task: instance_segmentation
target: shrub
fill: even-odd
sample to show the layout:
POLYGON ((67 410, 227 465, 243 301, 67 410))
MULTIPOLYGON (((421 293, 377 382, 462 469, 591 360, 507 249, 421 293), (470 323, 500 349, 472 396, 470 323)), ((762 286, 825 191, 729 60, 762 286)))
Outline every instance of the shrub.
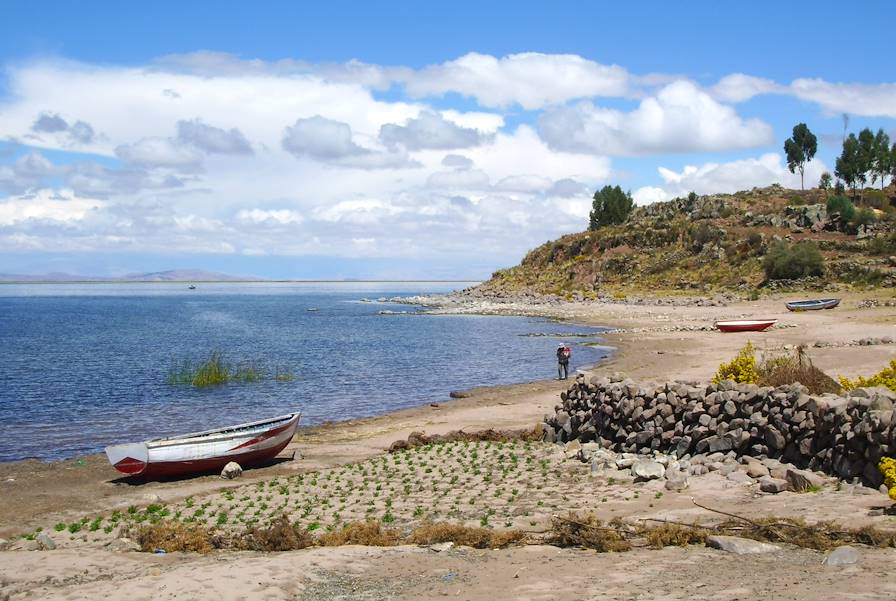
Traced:
POLYGON ((896 359, 890 361, 890 365, 876 374, 868 378, 860 376, 855 380, 850 380, 844 377, 837 378, 844 390, 848 391, 856 388, 881 386, 896 391, 896 359))
POLYGON ((838 194, 829 198, 826 204, 826 207, 829 214, 838 212, 843 220, 848 221, 853 218, 855 211, 855 207, 851 201, 843 195, 838 194))
POLYGON ((180 551, 206 553, 213 549, 211 533, 206 527, 197 525, 187 525, 179 522, 169 521, 161 521, 151 525, 141 526, 137 532, 135 539, 143 551, 153 552, 157 549, 162 549, 168 552, 180 551))
POLYGON ((868 208, 863 208, 861 209, 857 210, 851 222, 857 226, 865 225, 869 225, 877 222, 877 217, 874 211, 868 208))
POLYGON ((890 204, 886 194, 881 190, 867 189, 864 194, 863 204, 868 207, 881 210, 890 204))
POLYGON ((799 382, 808 388, 810 394, 839 393, 842 387, 835 380, 813 365, 805 351, 805 347, 801 345, 797 349, 795 353, 763 358, 757 369, 759 375, 758 384, 762 386, 778 387, 799 382))
POLYGON ((867 240, 867 249, 869 253, 879 255, 887 255, 896 253, 896 234, 891 234, 887 236, 876 236, 867 240))
POLYGON ((882 457, 878 466, 881 473, 884 477, 884 483, 888 489, 888 494, 891 500, 896 501, 896 459, 889 457, 882 457))
POLYGON ((798 206, 800 205, 804 205, 807 203, 806 202, 801 196, 797 195, 793 195, 790 199, 790 205, 798 206))
POLYGON ((488 548, 503 548, 522 541, 525 535, 520 530, 495 530, 487 528, 480 528, 442 522, 424 523, 414 529, 409 537, 409 542, 414 544, 427 545, 448 542, 452 542, 456 545, 460 545, 483 549, 488 548))
POLYGON ((718 383, 724 380, 732 380, 738 383, 757 383, 759 379, 759 374, 756 369, 755 350, 751 342, 747 342, 747 344, 740 350, 738 354, 731 362, 721 364, 716 374, 712 379, 713 383, 718 383))
POLYGON ((769 280, 792 279, 821 275, 823 271, 823 259, 816 245, 811 242, 800 242, 792 246, 781 240, 771 248, 763 261, 763 266, 766 276, 769 280))

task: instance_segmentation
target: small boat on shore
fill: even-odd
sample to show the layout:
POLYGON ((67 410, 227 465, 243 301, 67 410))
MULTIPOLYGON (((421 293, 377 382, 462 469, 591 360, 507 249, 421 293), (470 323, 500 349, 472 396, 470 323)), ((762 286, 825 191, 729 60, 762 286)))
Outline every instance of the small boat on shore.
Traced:
POLYGON ((186 475, 219 470, 232 460, 244 468, 270 461, 285 448, 295 433, 301 414, 297 412, 273 418, 189 434, 140 442, 109 446, 105 450, 110 463, 120 472, 129 476, 140 476, 148 479, 186 475))
POLYGON ((722 332, 737 332, 754 331, 758 332, 763 331, 774 325, 778 321, 774 319, 752 320, 744 319, 739 320, 728 320, 715 322, 714 326, 722 332))
POLYGON ((835 299, 819 299, 796 301, 787 302, 785 303, 788 310, 793 311, 804 311, 830 309, 837 307, 840 303, 840 299, 833 298, 835 299))

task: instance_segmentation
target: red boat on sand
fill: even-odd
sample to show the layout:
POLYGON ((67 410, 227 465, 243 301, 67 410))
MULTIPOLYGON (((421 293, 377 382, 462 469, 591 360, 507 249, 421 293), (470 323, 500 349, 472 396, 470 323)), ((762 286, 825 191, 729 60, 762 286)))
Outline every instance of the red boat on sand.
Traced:
POLYGON ((222 469, 231 460, 245 467, 261 464, 272 459, 284 449, 293 437, 299 422, 301 414, 297 412, 268 419, 217 429, 136 443, 109 446, 105 450, 110 463, 120 472, 129 476, 140 476, 148 479, 187 475, 222 469))
POLYGON ((723 332, 738 332, 753 331, 760 332, 765 330, 774 325, 778 321, 775 319, 769 319, 755 320, 741 319, 739 320, 734 320, 718 321, 714 324, 717 329, 723 332))

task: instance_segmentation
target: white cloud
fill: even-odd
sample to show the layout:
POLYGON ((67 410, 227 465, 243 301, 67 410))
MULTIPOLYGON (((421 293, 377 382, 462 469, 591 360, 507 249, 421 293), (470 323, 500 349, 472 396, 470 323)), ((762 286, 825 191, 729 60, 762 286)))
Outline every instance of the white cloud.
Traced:
POLYGON ((724 77, 708 90, 713 97, 723 102, 739 103, 750 99, 758 95, 784 91, 786 89, 771 80, 739 73, 735 73, 724 77))
POLYGON ((830 113, 845 113, 856 115, 874 117, 887 117, 896 118, 896 83, 866 84, 854 84, 832 83, 819 79, 798 79, 791 82, 790 91, 799 98, 817 103, 830 113))
POLYGON ((470 168, 474 165, 473 161, 463 155, 453 154, 448 154, 441 160, 441 165, 448 167, 466 168, 470 168))
POLYGON ((42 189, 35 192, 0 200, 0 226, 7 226, 26 221, 41 221, 70 222, 84 220, 90 211, 102 208, 106 203, 96 199, 76 197, 71 190, 54 191, 49 189, 42 189))
POLYGON ((416 97, 438 96, 452 92, 475 98, 480 105, 488 107, 507 107, 516 104, 530 110, 578 98, 597 96, 622 96, 628 93, 630 78, 625 69, 615 65, 604 65, 572 54, 545 54, 532 52, 508 55, 500 58, 474 52, 444 63, 427 67, 408 76, 404 83, 409 95, 416 97))
POLYGON ((404 125, 391 124, 385 124, 380 128, 379 139, 385 146, 392 148, 400 145, 409 150, 434 149, 451 149, 464 148, 481 144, 489 138, 476 129, 462 127, 446 119, 441 115, 431 111, 423 111, 415 118, 407 120, 404 125))
POLYGON ((177 121, 177 138, 179 142, 190 145, 209 153, 240 155, 246 155, 253 154, 250 144, 242 132, 235 128, 228 130, 206 124, 199 119, 187 121, 177 121))
MULTIPOLYGON (((798 188, 800 184, 800 174, 790 173, 781 154, 777 153, 767 153, 758 157, 722 163, 709 162, 699 166, 687 165, 680 172, 663 167, 657 169, 664 183, 661 187, 641 187, 633 195, 638 205, 683 196, 693 191, 699 194, 722 193, 731 193, 777 183, 789 188, 798 188)), ((822 172, 828 170, 824 163, 817 159, 806 164, 805 178, 807 185, 812 185, 818 181, 822 172)))
POLYGON ((662 88, 656 95, 642 100, 638 108, 628 113, 613 109, 602 108, 588 102, 546 111, 539 120, 539 130, 542 136, 553 148, 573 152, 586 152, 613 156, 696 151, 719 151, 754 147, 771 143, 774 139, 771 126, 758 119, 744 120, 729 106, 718 103, 709 95, 690 82, 678 81, 662 88))
POLYGON ((262 224, 266 223, 283 225, 290 224, 301 224, 304 220, 303 216, 295 211, 287 209, 273 210, 256 209, 245 210, 244 208, 237 213, 237 219, 244 222, 256 224, 262 224))
POLYGON ((194 170, 202 164, 202 157, 195 149, 181 144, 171 139, 154 137, 152 138, 144 138, 132 144, 125 144, 118 146, 115 150, 117 156, 123 160, 136 165, 151 167, 163 167, 194 170))
POLYGON ((316 115, 312 117, 296 120, 295 124, 285 128, 282 141, 282 148, 297 157, 308 157, 319 161, 330 162, 346 167, 365 169, 386 169, 418 166, 402 151, 391 150, 384 152, 361 147, 353 141, 351 128, 348 124, 316 115))
POLYGON ((456 169, 455 170, 434 172, 428 178, 426 184, 428 187, 440 189, 481 190, 489 187, 489 175, 480 169, 456 169))

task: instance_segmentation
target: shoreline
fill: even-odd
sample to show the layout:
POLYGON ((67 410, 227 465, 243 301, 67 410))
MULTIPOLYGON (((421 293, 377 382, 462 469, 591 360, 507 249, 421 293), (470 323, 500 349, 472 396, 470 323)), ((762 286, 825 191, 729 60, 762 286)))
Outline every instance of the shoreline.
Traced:
MULTIPOLYGON (((588 326, 611 327, 615 330, 598 334, 614 351, 586 373, 606 375, 619 372, 639 382, 652 383, 677 380, 708 380, 721 361, 730 360, 749 338, 761 351, 807 343, 814 363, 833 376, 870 375, 896 356, 896 344, 811 348, 816 338, 842 343, 871 334, 896 334, 896 309, 891 307, 855 308, 856 301, 869 295, 853 295, 845 299, 838 311, 788 314, 780 298, 712 306, 652 305, 609 303, 517 304, 499 303, 503 314, 539 317, 588 326), (678 328, 683 325, 698 326, 719 318, 754 313, 775 314, 785 323, 794 322, 802 327, 777 328, 747 336, 678 328)), ((459 430, 533 427, 554 405, 571 381, 551 379, 469 389, 469 398, 449 399, 381 414, 301 428, 283 454, 299 451, 301 459, 246 471, 241 482, 349 463, 380 453, 396 440, 420 429, 430 434, 459 430)), ((65 514, 74 506, 99 511, 140 501, 147 493, 168 500, 208 492, 228 485, 214 474, 178 481, 134 485, 123 482, 101 453, 55 462, 28 460, 0 463, 0 490, 8 502, 0 506, 0 537, 11 533, 11 523, 19 530, 48 515, 65 514)))

